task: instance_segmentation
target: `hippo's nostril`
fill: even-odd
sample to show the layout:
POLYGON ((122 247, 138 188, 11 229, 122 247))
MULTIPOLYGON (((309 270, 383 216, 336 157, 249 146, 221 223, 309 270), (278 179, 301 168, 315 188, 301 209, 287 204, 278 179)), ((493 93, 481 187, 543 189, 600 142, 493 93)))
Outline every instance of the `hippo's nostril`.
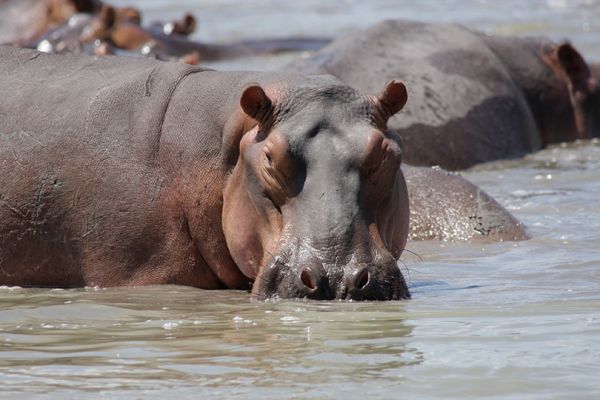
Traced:
POLYGON ((301 281, 308 289, 313 290, 317 287, 317 284, 314 278, 309 269, 303 269, 300 275, 300 279, 301 281))
POLYGON ((367 268, 364 268, 358 272, 355 276, 355 280, 354 287, 359 290, 365 288, 368 284, 370 280, 370 276, 369 272, 367 268))

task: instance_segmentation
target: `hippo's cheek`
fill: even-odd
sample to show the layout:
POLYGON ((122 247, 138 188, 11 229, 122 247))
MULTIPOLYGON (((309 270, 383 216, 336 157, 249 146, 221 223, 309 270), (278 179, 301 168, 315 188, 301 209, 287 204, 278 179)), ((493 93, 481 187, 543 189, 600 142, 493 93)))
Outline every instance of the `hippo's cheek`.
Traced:
POLYGON ((248 207, 246 202, 240 200, 239 202, 233 201, 224 209, 223 218, 223 228, 228 249, 233 259, 242 273, 251 279, 255 278, 266 257, 265 252, 270 247, 270 243, 268 222, 263 220, 252 207, 248 207))
POLYGON ((280 216, 276 209, 271 205, 269 200, 265 198, 259 193, 253 194, 244 178, 243 172, 236 167, 224 191, 222 222, 222 226, 227 246, 233 259, 242 273, 251 279, 255 279, 260 269, 271 256, 273 245, 277 241, 279 236, 280 216))

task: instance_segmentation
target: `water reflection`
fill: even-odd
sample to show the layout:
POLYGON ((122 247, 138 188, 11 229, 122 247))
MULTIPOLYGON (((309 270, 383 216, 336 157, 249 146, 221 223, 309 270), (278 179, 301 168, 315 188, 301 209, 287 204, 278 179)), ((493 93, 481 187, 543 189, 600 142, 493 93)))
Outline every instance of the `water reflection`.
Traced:
POLYGON ((257 385, 274 388, 293 382, 297 385, 333 384, 350 375, 355 382, 366 382, 398 373, 405 366, 417 364, 422 361, 422 354, 405 346, 413 328, 404 322, 404 302, 375 303, 311 302, 303 301, 281 302, 252 302, 249 294, 242 292, 210 292, 180 287, 149 287, 91 290, 0 289, 0 377, 6 390, 30 390, 42 392, 76 385, 81 390, 144 389, 189 383, 205 386, 222 385, 257 385), (27 386, 27 382, 36 382, 35 388, 27 386))

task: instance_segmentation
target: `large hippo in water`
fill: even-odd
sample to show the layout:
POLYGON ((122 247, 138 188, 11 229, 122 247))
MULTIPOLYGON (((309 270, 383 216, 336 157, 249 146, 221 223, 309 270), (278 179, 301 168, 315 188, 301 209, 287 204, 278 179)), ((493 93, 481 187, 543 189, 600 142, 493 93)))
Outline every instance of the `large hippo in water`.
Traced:
POLYGON ((462 169, 484 161, 520 156, 552 143, 600 136, 600 89, 597 71, 590 70, 583 58, 570 44, 558 45, 545 38, 523 38, 490 36, 455 24, 433 24, 391 19, 341 38, 308 58, 297 60, 285 68, 304 73, 325 73, 334 75, 347 84, 361 91, 369 92, 383 79, 398 78, 407 83, 411 100, 401 117, 393 117, 388 125, 400 134, 406 162, 415 165, 438 165, 447 169, 462 169))
MULTIPOLYGON (((0 47, 0 170, 0 284, 69 287, 87 285, 111 286, 171 283, 207 288, 249 288, 252 283, 255 296, 369 299, 401 299, 410 295, 396 262, 405 248, 409 227, 409 203, 397 135, 387 130, 386 121, 403 107, 408 97, 403 84, 391 81, 379 95, 365 96, 329 76, 308 77, 289 73, 219 72, 147 59, 49 55, 35 51, 0 47)), ((416 174, 412 191, 433 186, 474 199, 444 223, 445 210, 430 205, 412 212, 441 221, 425 229, 441 229, 472 212, 494 222, 486 232, 494 238, 523 239, 522 227, 504 210, 470 184, 431 180, 431 170, 416 174)))
POLYGON ((390 115, 400 110, 406 101, 406 91, 401 83, 390 83, 379 96, 365 96, 328 78, 311 78, 285 73, 225 73, 142 59, 55 56, 9 48, 0 49, 1 93, 12 93, 0 102, 2 143, 0 153, 0 284, 59 286, 97 285, 104 286, 168 283, 192 285, 203 288, 245 288, 254 280, 254 294, 261 296, 374 299, 408 298, 408 290, 396 262, 405 246, 408 228, 408 202, 397 140, 384 126, 390 115))

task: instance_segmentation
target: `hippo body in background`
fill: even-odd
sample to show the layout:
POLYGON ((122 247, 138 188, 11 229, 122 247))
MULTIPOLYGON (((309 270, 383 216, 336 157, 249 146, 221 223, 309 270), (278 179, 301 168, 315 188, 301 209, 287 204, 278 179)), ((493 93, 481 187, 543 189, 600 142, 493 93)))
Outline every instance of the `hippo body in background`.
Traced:
POLYGON ((453 24, 431 24, 400 20, 383 22, 341 38, 308 58, 295 61, 284 69, 310 74, 319 73, 331 74, 360 91, 371 91, 377 82, 395 77, 406 82, 411 100, 402 114, 391 119, 388 126, 400 134, 406 163, 416 165, 438 165, 446 169, 460 169, 491 160, 516 157, 539 149, 549 143, 600 136, 600 102, 597 83, 582 57, 568 44, 559 46, 544 38, 507 38, 490 36, 453 24))
POLYGON ((522 223, 515 219, 512 215, 485 192, 478 187, 456 173, 445 171, 439 168, 415 167, 404 164, 402 168, 408 188, 410 209, 410 220, 409 241, 416 240, 469 241, 516 241, 525 240, 529 238, 522 223))
MULTIPOLYGON (((266 55, 289 51, 317 50, 329 43, 330 39, 318 38, 287 38, 281 39, 247 40, 223 44, 214 44, 190 40, 187 36, 165 28, 169 26, 176 26, 177 22, 168 24, 157 29, 157 24, 152 24, 147 28, 138 23, 133 23, 126 19, 119 18, 118 9, 110 6, 104 6, 87 27, 81 38, 83 43, 99 40, 105 41, 118 49, 133 51, 139 51, 143 54, 165 60, 185 56, 191 54, 197 54, 198 59, 204 61, 211 61, 256 55, 266 55)), ((180 22, 193 17, 188 14, 180 22)), ((189 20, 186 24, 196 26, 195 18, 193 24, 189 20)))
POLYGON ((124 55, 142 55, 163 60, 180 60, 189 64, 248 56, 265 55, 306 50, 315 51, 332 41, 326 38, 302 37, 244 40, 231 43, 208 43, 192 40, 187 36, 195 30, 196 20, 191 14, 187 14, 179 21, 172 21, 165 24, 156 22, 146 27, 142 25, 142 15, 137 9, 130 7, 113 7, 98 0, 0 0, 0 43, 16 47, 33 48, 49 53, 64 54, 89 54, 102 55, 120 53, 124 55))
POLYGON ((37 41, 49 30, 59 27, 68 21, 70 17, 77 13, 83 13, 92 14, 100 11, 102 4, 99 0, 0 0, 0 44, 9 44, 18 47, 28 47, 37 41))

